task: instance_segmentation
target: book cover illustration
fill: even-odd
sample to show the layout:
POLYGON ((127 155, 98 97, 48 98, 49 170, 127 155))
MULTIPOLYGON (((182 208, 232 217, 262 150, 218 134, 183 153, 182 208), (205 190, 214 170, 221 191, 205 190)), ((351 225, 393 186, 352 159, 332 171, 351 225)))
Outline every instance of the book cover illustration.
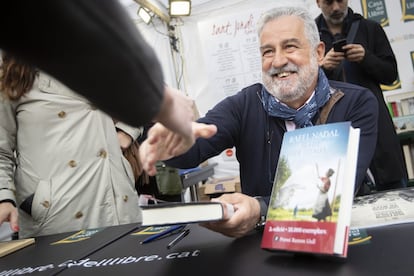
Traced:
POLYGON ((282 144, 267 216, 262 242, 262 248, 269 249, 317 253, 346 255, 346 244, 349 227, 355 178, 358 143, 353 140, 359 139, 359 131, 350 128, 350 122, 344 122, 299 129, 285 133, 282 144))
POLYGON ((391 190, 379 192, 355 198, 352 208, 351 228, 364 228, 379 227, 396 224, 407 223, 414 223, 414 187, 409 187, 404 189, 391 190))

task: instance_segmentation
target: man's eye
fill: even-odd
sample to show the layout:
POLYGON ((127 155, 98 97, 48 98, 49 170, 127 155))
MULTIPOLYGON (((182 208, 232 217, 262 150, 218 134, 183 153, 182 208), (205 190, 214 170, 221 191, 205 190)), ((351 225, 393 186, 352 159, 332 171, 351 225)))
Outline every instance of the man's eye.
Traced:
POLYGON ((263 57, 267 57, 272 56, 274 52, 271 50, 267 50, 263 51, 262 55, 263 57))
POLYGON ((298 47, 294 44, 288 44, 290 45, 286 45, 285 48, 286 51, 289 52, 295 51, 298 47))

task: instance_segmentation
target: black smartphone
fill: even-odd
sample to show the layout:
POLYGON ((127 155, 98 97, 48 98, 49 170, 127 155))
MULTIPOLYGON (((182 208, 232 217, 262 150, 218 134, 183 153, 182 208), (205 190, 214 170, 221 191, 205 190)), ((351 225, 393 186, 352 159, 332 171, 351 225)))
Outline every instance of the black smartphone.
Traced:
POLYGON ((345 50, 341 48, 347 44, 346 39, 340 39, 334 42, 333 43, 333 47, 335 52, 345 52, 345 50))

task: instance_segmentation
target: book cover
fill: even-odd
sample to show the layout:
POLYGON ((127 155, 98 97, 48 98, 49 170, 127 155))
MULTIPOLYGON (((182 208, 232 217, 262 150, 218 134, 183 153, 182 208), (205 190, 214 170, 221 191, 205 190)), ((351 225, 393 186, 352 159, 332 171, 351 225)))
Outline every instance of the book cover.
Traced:
POLYGON ((2 257, 16 251, 32 244, 36 241, 35 240, 34 238, 25 238, 27 239, 12 240, 8 241, 0 242, 0 257, 2 257))
POLYGON ((384 191, 375 193, 355 198, 352 208, 351 225, 352 228, 367 228, 387 226, 395 224, 410 223, 414 223, 414 187, 407 187, 409 188, 384 191))
POLYGON ((398 117, 402 115, 401 105, 399 101, 394 101, 396 102, 391 102, 392 111, 393 113, 393 117, 398 117))
POLYGON ((393 118, 394 125, 396 129, 397 133, 399 133, 409 131, 413 131, 414 129, 414 116, 412 113, 411 115, 396 117, 393 118))
POLYGON ((409 115, 414 114, 414 97, 408 97, 410 98, 401 99, 400 104, 401 102, 401 107, 402 115, 405 116, 409 115))
POLYGON ((407 145, 406 144, 402 145, 404 159, 405 159, 407 171, 408 177, 408 179, 414 179, 414 165, 412 152, 411 145, 407 145))
POLYGON ((226 219, 230 218, 234 212, 232 204, 226 204, 224 208, 221 202, 217 202, 209 201, 207 202, 175 202, 165 203, 143 206, 141 206, 143 219, 142 226, 162 225, 179 224, 196 223, 226 219))
POLYGON ((267 218, 261 244, 262 249, 272 250, 293 251, 346 257, 348 237, 354 191, 359 143, 359 129, 352 128, 350 122, 340 122, 299 129, 285 133, 282 144, 267 214, 267 218))

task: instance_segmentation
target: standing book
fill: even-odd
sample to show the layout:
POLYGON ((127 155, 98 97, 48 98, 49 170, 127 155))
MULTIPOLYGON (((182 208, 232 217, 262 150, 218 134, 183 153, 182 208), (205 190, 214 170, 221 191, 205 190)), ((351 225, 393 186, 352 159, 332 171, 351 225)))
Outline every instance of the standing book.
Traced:
POLYGON ((345 258, 347 256, 348 240, 356 174, 360 132, 359 129, 352 128, 350 122, 341 122, 303 128, 288 132, 284 135, 277 167, 261 244, 262 248, 267 250, 299 252, 336 256, 345 258))

